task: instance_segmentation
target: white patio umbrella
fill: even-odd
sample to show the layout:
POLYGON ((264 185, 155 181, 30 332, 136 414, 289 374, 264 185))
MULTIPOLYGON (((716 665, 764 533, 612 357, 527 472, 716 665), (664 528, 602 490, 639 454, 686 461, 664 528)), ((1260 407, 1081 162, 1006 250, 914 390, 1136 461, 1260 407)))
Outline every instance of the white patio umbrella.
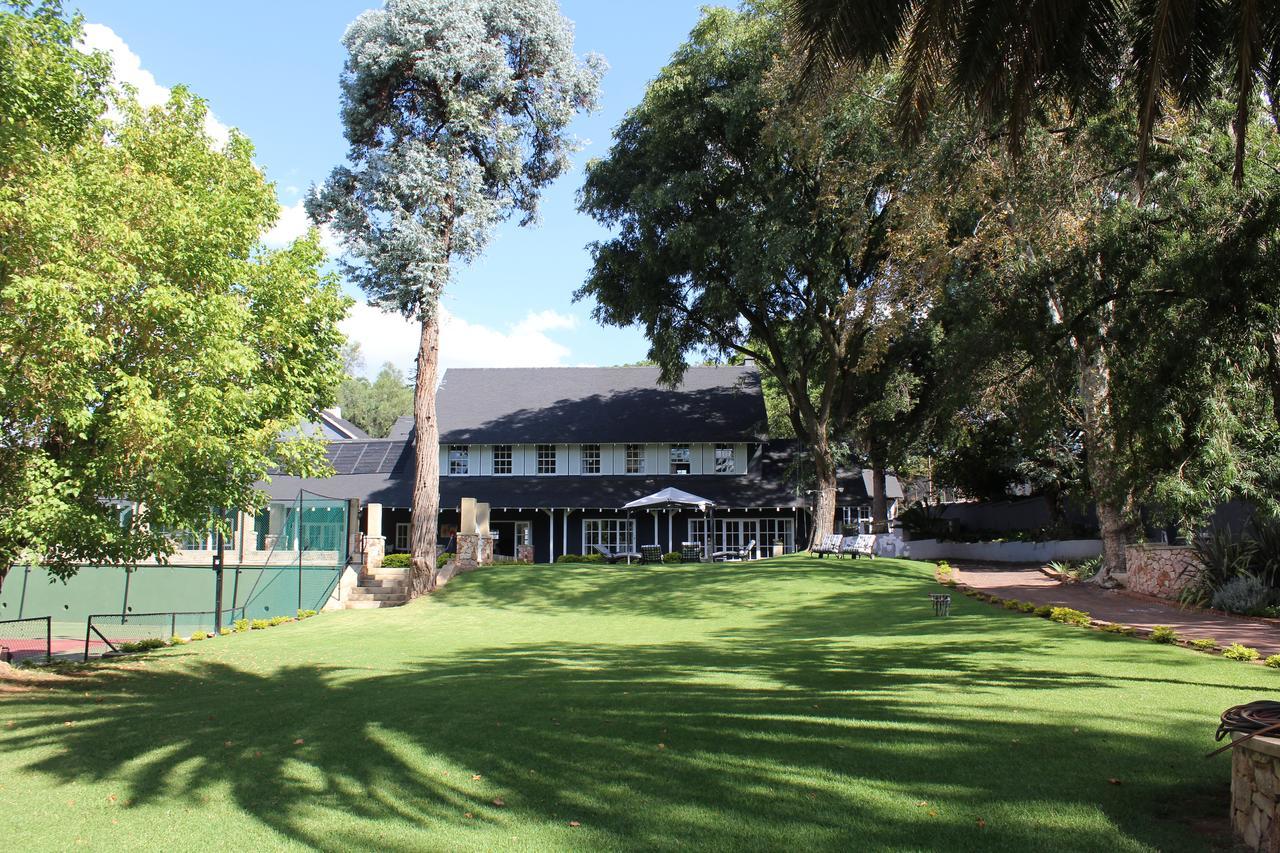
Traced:
POLYGON ((712 538, 714 501, 672 487, 668 487, 649 495, 629 502, 622 507, 629 511, 636 509, 664 509, 695 508, 705 513, 707 523, 707 535, 705 543, 706 559, 710 560, 712 538))

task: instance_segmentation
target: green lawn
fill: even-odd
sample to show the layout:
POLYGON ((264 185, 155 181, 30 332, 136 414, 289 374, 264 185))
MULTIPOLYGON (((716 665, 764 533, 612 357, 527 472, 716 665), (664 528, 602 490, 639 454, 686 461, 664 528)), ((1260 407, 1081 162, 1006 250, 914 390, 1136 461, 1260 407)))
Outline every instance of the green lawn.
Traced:
POLYGON ((237 849, 307 845, 323 849, 961 849, 1198 850, 1222 847, 1228 798, 1228 756, 1204 761, 1219 712, 1229 705, 1275 693, 1280 673, 1166 646, 1059 625, 957 597, 950 619, 933 618, 925 593, 936 590, 928 565, 904 562, 796 559, 691 567, 532 566, 492 568, 459 578, 437 597, 394 610, 328 613, 306 622, 180 647, 61 686, 0 695, 0 832, 6 849, 130 848, 237 849))

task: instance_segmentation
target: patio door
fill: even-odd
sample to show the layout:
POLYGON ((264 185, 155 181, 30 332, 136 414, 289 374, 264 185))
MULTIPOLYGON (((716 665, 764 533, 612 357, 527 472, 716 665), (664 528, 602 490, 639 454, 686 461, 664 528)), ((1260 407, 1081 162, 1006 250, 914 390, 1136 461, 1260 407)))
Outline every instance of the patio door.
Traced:
POLYGON ((738 550, 744 547, 753 540, 759 543, 758 524, 757 519, 716 519, 716 550, 720 551, 729 550, 738 550))

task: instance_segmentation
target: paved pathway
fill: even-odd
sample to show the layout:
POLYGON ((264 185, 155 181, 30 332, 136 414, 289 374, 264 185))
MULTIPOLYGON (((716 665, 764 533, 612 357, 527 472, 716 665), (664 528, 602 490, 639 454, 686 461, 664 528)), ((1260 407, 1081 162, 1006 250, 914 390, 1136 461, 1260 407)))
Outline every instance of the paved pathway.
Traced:
POLYGON ((1000 597, 1073 608, 1088 612, 1093 618, 1138 627, 1169 626, 1187 639, 1214 638, 1223 646, 1236 642, 1256 648, 1265 656, 1280 653, 1280 626, 1257 620, 1185 610, 1144 597, 1099 588, 1094 585, 1082 583, 1063 584, 1045 575, 1036 568, 984 568, 956 567, 956 581, 1000 597))

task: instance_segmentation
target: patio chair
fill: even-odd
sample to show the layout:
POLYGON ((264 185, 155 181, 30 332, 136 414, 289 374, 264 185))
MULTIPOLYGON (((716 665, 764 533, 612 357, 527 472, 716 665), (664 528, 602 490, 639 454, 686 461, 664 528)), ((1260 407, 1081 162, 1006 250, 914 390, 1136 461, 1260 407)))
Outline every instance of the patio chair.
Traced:
POLYGON ((876 534, 862 534, 857 536, 853 548, 854 557, 865 556, 869 558, 874 557, 875 553, 876 539, 876 534))
POLYGON ((701 562, 702 558, 702 549, 698 545, 685 543, 682 547, 681 554, 681 561, 685 563, 694 563, 701 562))
POLYGON ((599 545, 593 545, 592 548, 597 552, 603 556, 607 563, 611 564, 615 564, 629 559, 638 562, 642 559, 642 555, 638 553, 626 551, 621 549, 614 551, 605 546, 599 545))
POLYGON ((739 549, 731 549, 719 551, 712 554, 712 562, 737 561, 744 561, 749 559, 756 544, 755 540, 752 540, 743 547, 739 549))
POLYGON ((840 547, 842 538, 839 534, 828 534, 823 537, 822 541, 810 549, 810 553, 816 555, 820 558, 828 554, 838 555, 840 551, 840 547))
POLYGON ((656 545, 644 545, 640 547, 641 553, 641 562, 646 564, 651 563, 662 563, 662 551, 660 546, 656 545))

